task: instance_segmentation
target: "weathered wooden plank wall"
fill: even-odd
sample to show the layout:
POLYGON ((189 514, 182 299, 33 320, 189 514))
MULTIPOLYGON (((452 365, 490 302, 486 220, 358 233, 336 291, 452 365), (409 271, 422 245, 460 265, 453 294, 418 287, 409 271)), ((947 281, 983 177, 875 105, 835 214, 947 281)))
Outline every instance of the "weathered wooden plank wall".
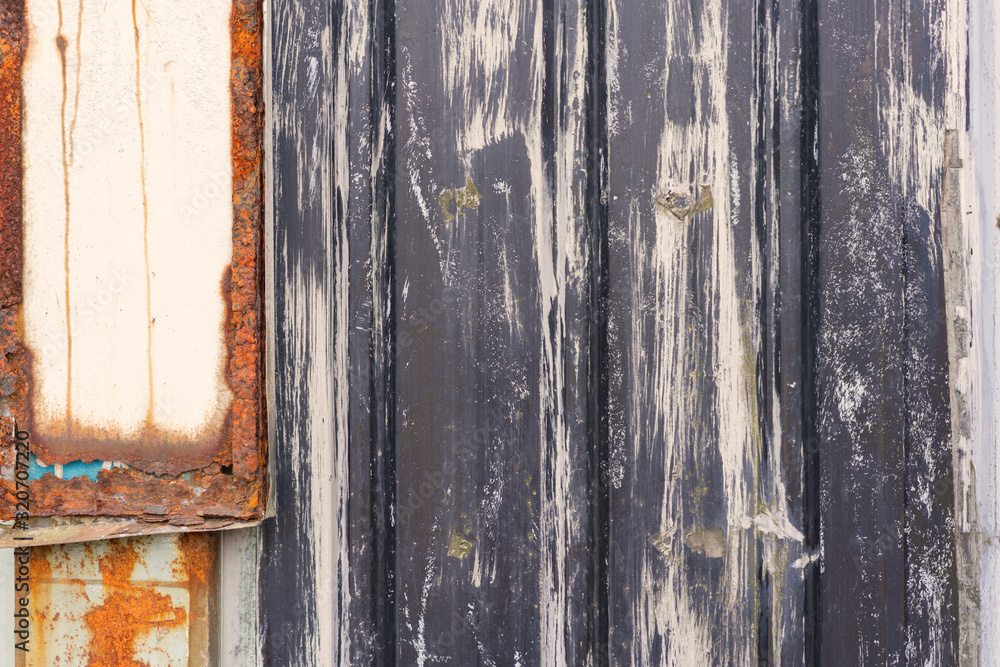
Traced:
POLYGON ((631 3, 618 0, 346 0, 330 3, 274 0, 273 15, 277 516, 264 529, 263 655, 269 664, 873 664, 974 662, 978 538, 971 462, 952 438, 960 326, 947 308, 965 317, 975 296, 953 278, 970 236, 956 212, 957 156, 946 161, 946 136, 965 149, 965 5, 955 0, 861 3, 838 0, 631 3))

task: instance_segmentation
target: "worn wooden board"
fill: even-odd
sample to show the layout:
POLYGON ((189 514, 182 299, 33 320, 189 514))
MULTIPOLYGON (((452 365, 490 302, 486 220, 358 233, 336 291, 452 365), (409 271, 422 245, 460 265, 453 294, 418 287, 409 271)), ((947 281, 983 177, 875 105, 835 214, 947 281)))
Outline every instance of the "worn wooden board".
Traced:
POLYGON ((915 659, 931 664, 952 664, 958 646, 951 427, 947 348, 941 242, 941 193, 945 162, 944 143, 949 120, 947 95, 961 92, 961 81, 952 81, 944 18, 947 2, 889 3, 865 6, 836 0, 818 4, 819 46, 819 320, 816 363, 817 431, 820 440, 821 610, 822 645, 837 646, 836 660, 890 663, 915 659))
POLYGON ((338 603, 348 589, 335 564, 346 539, 343 496, 349 488, 342 471, 346 461, 346 438, 342 427, 345 417, 335 390, 343 375, 335 361, 344 348, 334 347, 334 335, 348 331, 344 321, 335 322, 335 289, 339 266, 335 236, 333 189, 333 12, 325 3, 272 2, 271 128, 274 159, 271 201, 274 230, 275 440, 282 443, 275 459, 276 517, 263 526, 262 613, 261 637, 264 663, 293 665, 337 664, 339 645, 338 603))
POLYGON ((600 95, 593 94, 595 34, 602 16, 575 2, 400 3, 396 5, 399 149, 397 183, 397 259, 396 293, 399 312, 397 351, 398 611, 398 660, 404 664, 444 660, 492 664, 585 663, 601 656, 607 633, 603 580, 600 408, 599 315, 594 309, 600 214, 589 202, 599 197, 600 156, 587 154, 602 140, 593 131, 600 95))
MULTIPOLYGON (((756 617, 759 546, 753 523, 756 513, 757 469, 762 443, 758 417, 759 398, 755 380, 760 342, 753 324, 761 268, 752 212, 753 145, 751 100, 753 75, 750 33, 730 31, 730 7, 721 2, 645 4, 613 3, 609 61, 613 62, 610 135, 609 260, 610 269, 611 433, 611 662, 626 664, 690 664, 706 662, 748 664, 756 652, 756 617), (742 60, 731 73, 730 48, 742 60), (730 91, 730 77, 743 85, 730 91)), ((751 14, 742 15, 743 28, 752 27, 751 14)))

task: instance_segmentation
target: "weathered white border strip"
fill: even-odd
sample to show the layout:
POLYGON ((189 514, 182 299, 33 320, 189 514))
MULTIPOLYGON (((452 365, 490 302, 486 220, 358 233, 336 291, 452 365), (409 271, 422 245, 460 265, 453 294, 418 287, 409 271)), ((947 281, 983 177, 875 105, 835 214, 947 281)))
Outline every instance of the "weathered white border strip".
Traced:
MULTIPOLYGON (((1000 426, 1000 365, 996 354, 998 331, 995 320, 1000 304, 1000 235, 997 230, 999 171, 996 166, 1000 161, 1000 143, 995 136, 999 120, 996 110, 1000 97, 998 51, 995 45, 1000 14, 993 0, 970 0, 968 21, 969 57, 968 62, 969 128, 964 140, 961 198, 962 217, 967 237, 971 307, 971 344, 965 376, 956 377, 957 390, 968 390, 968 408, 972 461, 965 482, 974 489, 978 522, 978 537, 971 546, 979 552, 979 656, 995 656, 1000 650, 1000 507, 997 433, 1000 426)), ((961 632, 967 633, 974 628, 961 627, 961 632)))

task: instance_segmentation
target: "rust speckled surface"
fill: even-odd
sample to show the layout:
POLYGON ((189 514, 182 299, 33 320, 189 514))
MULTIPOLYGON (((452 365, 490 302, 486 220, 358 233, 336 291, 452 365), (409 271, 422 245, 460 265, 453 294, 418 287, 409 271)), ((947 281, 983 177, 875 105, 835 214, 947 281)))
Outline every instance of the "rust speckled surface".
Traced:
POLYGON ((151 664, 218 664, 215 630, 217 604, 214 584, 218 569, 218 536, 190 533, 165 537, 138 537, 82 544, 39 547, 30 550, 30 609, 32 634, 29 653, 17 655, 19 667, 58 665, 97 667, 138 667, 151 664))

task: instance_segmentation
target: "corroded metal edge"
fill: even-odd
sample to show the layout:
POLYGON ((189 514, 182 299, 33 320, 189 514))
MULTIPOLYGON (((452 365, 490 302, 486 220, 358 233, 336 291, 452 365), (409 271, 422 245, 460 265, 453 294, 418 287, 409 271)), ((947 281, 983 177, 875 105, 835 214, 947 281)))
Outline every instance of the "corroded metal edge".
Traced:
POLYGON ((40 546, 106 540, 134 536, 142 536, 183 532, 194 533, 251 528, 260 524, 260 520, 242 521, 223 518, 206 518, 202 525, 180 527, 167 524, 151 524, 140 519, 95 518, 89 523, 76 522, 57 526, 36 527, 23 531, 0 530, 0 549, 30 546, 40 546))
MULTIPOLYGON (((21 348, 18 337, 18 309, 22 296, 22 217, 21 92, 21 74, 27 38, 27 31, 24 20, 24 0, 13 0, 0 3, 0 401, 7 403, 10 409, 16 390, 24 384, 20 361, 21 348)), ((14 440, 5 430, 0 433, 0 468, 5 472, 12 471, 14 464, 14 440)))
MULTIPOLYGON (((66 480, 47 474, 31 484, 31 516, 36 517, 67 516, 134 517, 144 533, 177 531, 186 525, 209 531, 212 517, 227 517, 224 522, 260 520, 264 514, 268 490, 264 463, 267 453, 264 383, 263 156, 263 12, 260 0, 234 0, 230 20, 231 40, 231 143, 233 178, 233 261, 222 277, 220 289, 226 304, 228 358, 226 376, 234 397, 225 424, 225 445, 214 459, 184 466, 179 456, 162 466, 146 461, 123 476, 121 469, 99 471, 97 482, 85 477, 66 480), (164 478, 150 473, 174 475, 193 470, 189 480, 164 478)), ((21 70, 27 39, 24 0, 13 0, 0 6, 0 174, 0 356, 0 392, 13 416, 21 415, 21 426, 31 424, 31 354, 19 341, 19 313, 13 308, 21 299, 22 185, 21 158, 21 70)), ((16 504, 12 479, 14 460, 13 419, 3 418, 0 424, 0 462, 4 479, 0 480, 0 518, 11 519, 16 504)), ((92 535, 92 526, 61 529, 58 541, 72 541, 69 535, 78 529, 92 535)), ((0 546, 13 546, 13 540, 0 529, 0 546)), ((29 538, 34 529, 19 534, 29 538)))
POLYGON ((264 237, 263 230, 263 69, 262 65, 263 19, 261 0, 234 0, 231 23, 232 43, 232 137, 234 226, 233 231, 233 262, 230 276, 229 321, 229 384, 234 394, 229 423, 233 473, 237 479, 249 481, 260 478, 261 463, 266 460, 266 411, 264 407, 263 301, 264 283, 263 258, 264 237))
MULTIPOLYGON (((0 108, 4 111, 0 115, 0 308, 8 309, 20 303, 22 294, 21 230, 22 182, 21 131, 21 73, 27 37, 24 15, 25 9, 24 0, 11 0, 0 3, 0 108)), ((5 334, 4 343, 9 340, 5 334)))

